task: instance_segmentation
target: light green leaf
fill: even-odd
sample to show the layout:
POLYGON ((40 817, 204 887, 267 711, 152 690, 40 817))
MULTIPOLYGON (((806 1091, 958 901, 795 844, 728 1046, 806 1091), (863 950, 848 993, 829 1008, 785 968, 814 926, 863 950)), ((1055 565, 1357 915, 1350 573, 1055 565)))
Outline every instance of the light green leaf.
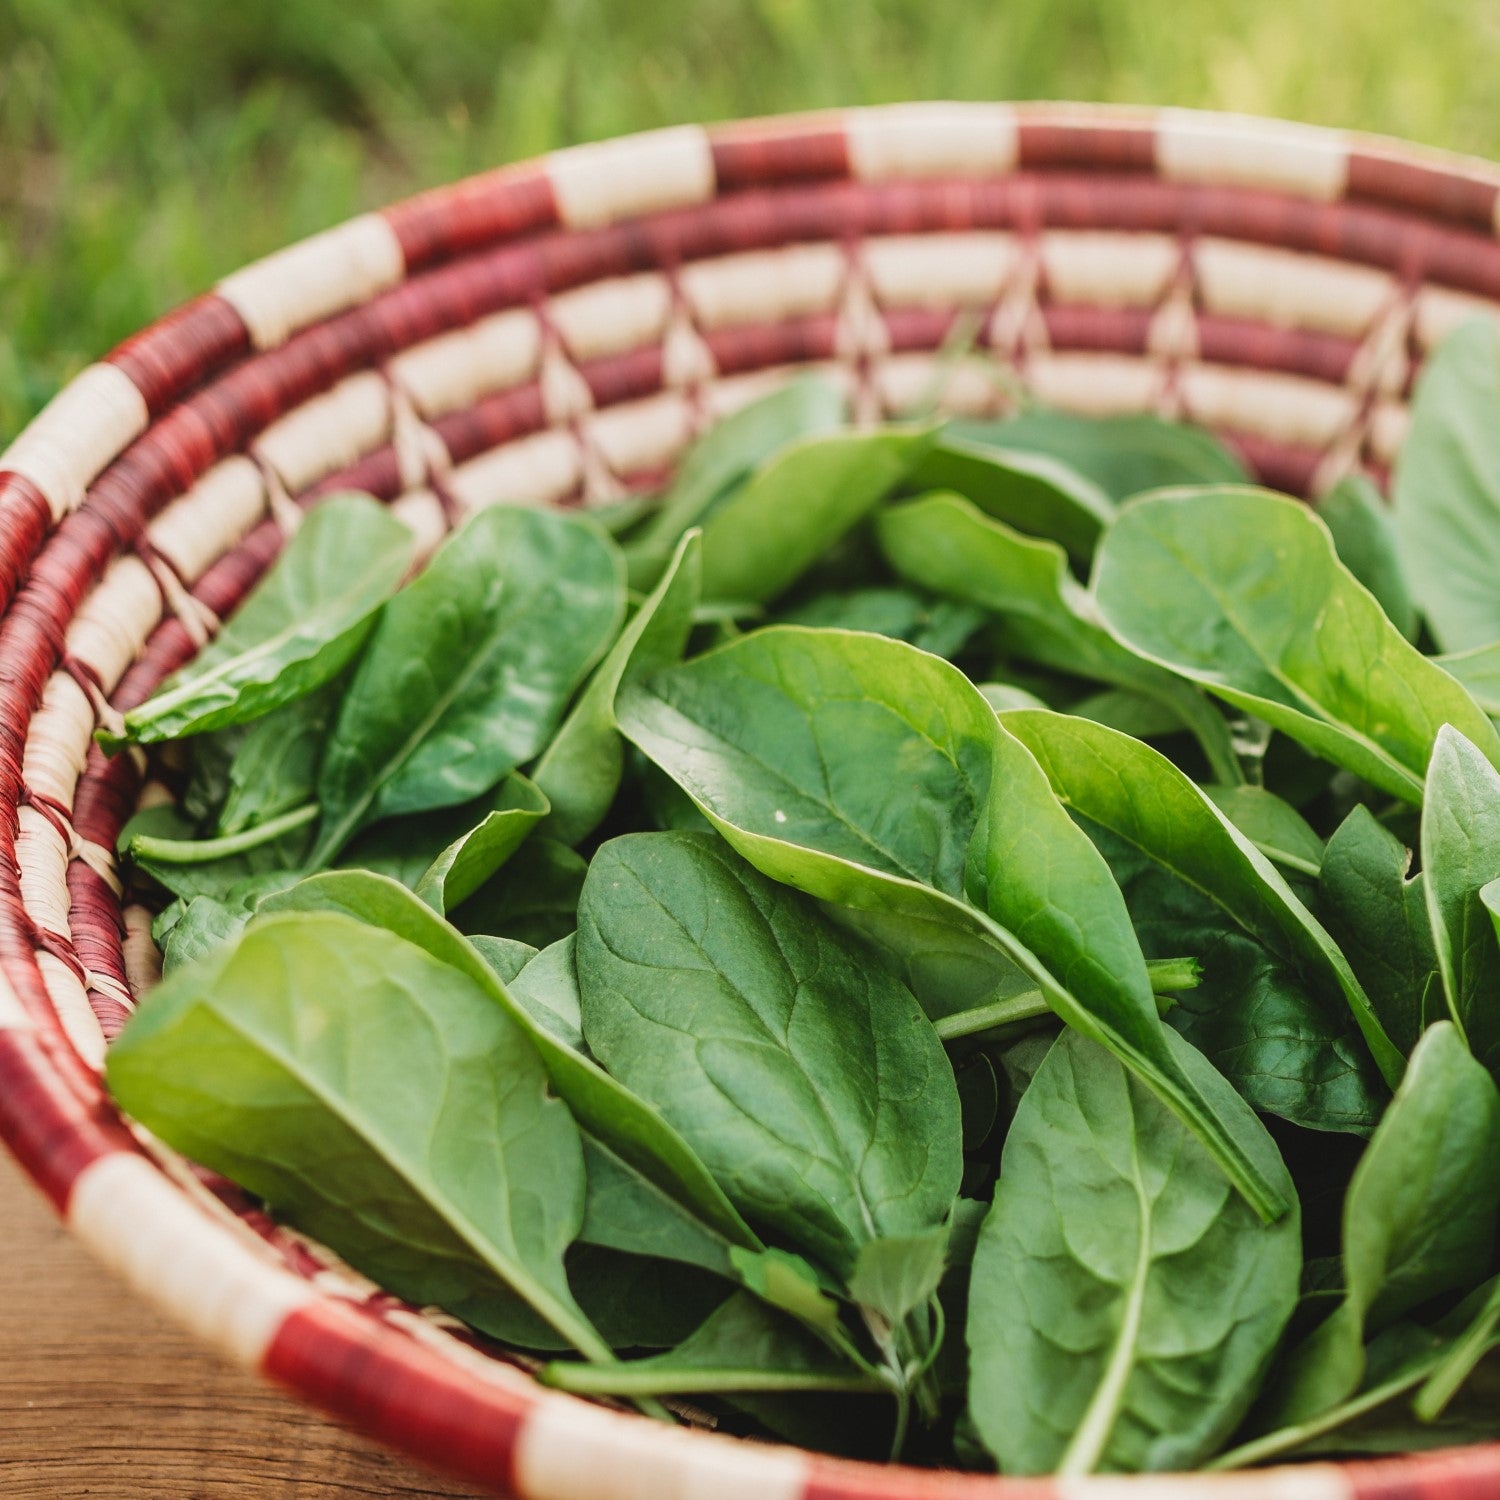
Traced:
POLYGON ((339 674, 364 644, 380 608, 412 563, 413 535, 383 505, 364 495, 332 496, 311 510, 283 552, 214 639, 189 664, 165 680, 153 697, 125 714, 125 735, 118 739, 101 731, 101 738, 110 749, 129 742, 156 743, 252 720, 307 694, 339 674))
POLYGON ((1088 596, 1068 570, 1065 554, 1057 544, 1027 537, 987 517, 958 495, 935 494, 888 509, 878 518, 877 531, 884 554, 898 574, 931 590, 975 603, 998 614, 1005 622, 1007 648, 1052 669, 1138 691, 1171 711, 1199 740, 1218 778, 1232 782, 1242 778, 1223 717, 1195 688, 1122 646, 1096 621, 1088 596))
POLYGON ((580 1139, 565 1105, 549 1096, 545 1072, 528 1038, 471 978, 398 937, 330 912, 289 914, 257 921, 233 946, 171 976, 149 997, 110 1049, 106 1078, 120 1106, 176 1149, 233 1179, 398 1295, 420 1304, 437 1303, 481 1328, 496 1293, 514 1292, 583 1353, 607 1360, 610 1353, 575 1304, 561 1261, 583 1218, 584 1171, 580 1139))
POLYGON ((1098 606, 1109 629, 1130 648, 1193 681, 1393 795, 1420 804, 1423 778, 1438 730, 1446 721, 1468 734, 1489 758, 1500 763, 1500 736, 1468 694, 1399 634, 1374 599, 1338 561, 1328 529, 1302 504, 1269 492, 1245 489, 1179 490, 1143 497, 1125 507, 1099 547, 1093 587, 1098 606))
POLYGON ((582 1048, 581 1008, 575 964, 575 936, 571 935, 541 950, 507 983, 511 995, 526 1007, 536 1022, 576 1051, 582 1048))
POLYGON ((1318 877, 1324 853, 1324 842, 1300 813, 1283 799, 1262 787, 1243 784, 1229 787, 1211 784, 1200 789, 1232 825, 1262 854, 1280 866, 1306 876, 1318 877))
POLYGON ((681 659, 692 627, 692 615, 700 594, 701 552, 698 532, 683 537, 655 589, 635 613, 589 681, 562 726, 533 769, 532 777, 552 806, 545 828, 546 835, 571 845, 579 843, 604 819, 619 789, 625 754, 612 708, 621 683, 681 659))
POLYGON ((1375 485, 1361 473, 1348 475, 1318 502, 1316 512, 1331 533, 1340 561, 1374 596, 1397 629, 1407 640, 1415 641, 1421 624, 1404 573, 1391 513, 1375 485))
POLYGON ((1393 483, 1395 532, 1412 593, 1442 651, 1463 652, 1500 640, 1500 603, 1493 584, 1500 568, 1500 437, 1494 418, 1500 406, 1500 340, 1489 318, 1476 318, 1455 330, 1424 363, 1412 404, 1410 425, 1396 465, 1393 483))
POLYGON ((708 519, 703 531, 703 598, 768 603, 780 595, 856 523, 864 518, 902 479, 932 442, 934 428, 887 428, 871 433, 844 433, 808 439, 783 449, 708 519))
POLYGON ((1493 1072, 1500 1067, 1500 945, 1482 897, 1482 888, 1500 877, 1500 775, 1472 743, 1446 725, 1438 734, 1427 779, 1427 796, 1421 826, 1421 849, 1427 907, 1436 957, 1449 1013, 1476 1058, 1493 1072))
MULTIPOLYGON (((1190 1468, 1210 1455, 1234 1430, 1250 1404, 1296 1302, 1302 1255, 1296 1211, 1270 1226, 1259 1223, 1197 1141, 1100 1047, 1066 1032, 1052 1047, 1017 1109, 1006 1144, 993 1208, 981 1231, 973 1268, 968 1325, 971 1371, 969 1410, 981 1438, 1007 1475, 1190 1468)), ((1249 1116, 1241 1138, 1267 1180, 1294 1202, 1291 1181, 1268 1134, 1249 1116)), ((1174 1040, 1173 1048, 1189 1072, 1207 1067, 1185 1042, 1174 1040)))

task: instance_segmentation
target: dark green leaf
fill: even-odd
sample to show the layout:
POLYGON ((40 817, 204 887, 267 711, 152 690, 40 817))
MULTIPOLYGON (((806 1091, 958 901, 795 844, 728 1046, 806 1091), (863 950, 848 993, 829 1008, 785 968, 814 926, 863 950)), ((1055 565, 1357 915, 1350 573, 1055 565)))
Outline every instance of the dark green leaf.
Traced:
POLYGON ((532 838, 485 885, 451 914, 453 922, 462 932, 490 932, 544 949, 575 930, 577 905, 587 867, 586 861, 566 845, 540 836, 532 838))
POLYGON ((320 831, 311 862, 328 864, 359 829, 382 818, 461 803, 484 792, 546 745, 572 693, 617 628, 624 601, 621 557, 605 536, 584 519, 555 512, 498 506, 480 512, 445 543, 423 573, 387 606, 347 689, 327 744, 319 775, 320 831))
POLYGON ((861 1246, 879 1237, 923 1231, 945 1220, 957 1192, 962 1160, 959 1109, 952 1072, 932 1027, 899 979, 830 923, 811 902, 764 878, 711 835, 664 833, 627 836, 604 845, 591 865, 581 904, 577 955, 585 1038, 611 1073, 662 1112, 696 1151, 743 1213, 815 1254, 834 1271, 848 1274, 861 1246))
POLYGON ((575 940, 572 934, 538 952, 508 983, 511 995, 525 1007, 536 1022, 575 1050, 582 1049, 583 1040, 578 982, 575 967, 575 940))

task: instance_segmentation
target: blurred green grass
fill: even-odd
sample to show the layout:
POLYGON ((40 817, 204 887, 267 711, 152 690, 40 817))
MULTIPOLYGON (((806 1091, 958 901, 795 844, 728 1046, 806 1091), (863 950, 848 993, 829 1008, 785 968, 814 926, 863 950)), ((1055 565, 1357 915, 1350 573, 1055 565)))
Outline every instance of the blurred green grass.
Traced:
POLYGON ((674 122, 899 98, 1083 98, 1238 109, 1392 133, 1499 157, 1500 0, 626 0, 0 0, 0 443, 87 359, 244 261, 395 196, 558 145, 674 122))

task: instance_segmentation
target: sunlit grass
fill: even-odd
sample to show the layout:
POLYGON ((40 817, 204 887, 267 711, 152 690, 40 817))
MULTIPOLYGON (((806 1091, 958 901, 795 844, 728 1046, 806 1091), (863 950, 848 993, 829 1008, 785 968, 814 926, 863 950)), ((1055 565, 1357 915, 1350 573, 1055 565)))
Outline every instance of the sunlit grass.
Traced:
POLYGON ((1500 157, 1500 113, 1492 103, 1500 59, 1500 0, 871 0, 444 0, 229 0, 0 0, 0 438, 10 433, 73 370, 138 326, 245 260, 391 197, 556 145, 670 122, 907 97, 1065 97, 1186 104, 1253 111, 1393 133, 1500 157))

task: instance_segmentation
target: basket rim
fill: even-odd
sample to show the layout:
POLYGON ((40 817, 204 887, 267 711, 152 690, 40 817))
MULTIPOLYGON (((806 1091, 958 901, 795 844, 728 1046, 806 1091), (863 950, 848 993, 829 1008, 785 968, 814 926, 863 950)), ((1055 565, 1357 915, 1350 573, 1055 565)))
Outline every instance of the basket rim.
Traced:
MULTIPOLYGON (((670 207, 703 205, 721 191, 821 178, 944 175, 955 167, 1008 174, 1043 163, 1280 192, 1325 203, 1355 198, 1494 235, 1500 231, 1500 169, 1485 161, 1378 136, 1207 111, 1042 102, 1012 105, 938 102, 819 112, 643 132, 552 153, 429 191, 272 254, 139 332, 65 389, 0 457, 0 601, 8 604, 48 529, 75 508, 98 475, 202 380, 429 268, 543 226, 570 233, 670 207)), ((202 1219, 114 1117, 97 1079, 43 1023, 11 972, 18 956, 0 947, 0 1136, 89 1246, 156 1302, 224 1351, 376 1437, 477 1482, 567 1500, 598 1493, 602 1477, 642 1495, 718 1486, 730 1495, 952 1500, 1151 1493, 1188 1500, 1260 1493, 1271 1483, 1288 1500, 1318 1500, 1500 1481, 1500 1443, 1346 1465, 1303 1464, 1243 1475, 1027 1481, 847 1462, 712 1435, 669 1431, 542 1388, 506 1368, 477 1372, 304 1287, 287 1287, 223 1228, 202 1219), (167 1283, 158 1272, 169 1238, 182 1270, 167 1283), (40 1122, 25 1107, 45 1097, 48 1115, 40 1122)))

